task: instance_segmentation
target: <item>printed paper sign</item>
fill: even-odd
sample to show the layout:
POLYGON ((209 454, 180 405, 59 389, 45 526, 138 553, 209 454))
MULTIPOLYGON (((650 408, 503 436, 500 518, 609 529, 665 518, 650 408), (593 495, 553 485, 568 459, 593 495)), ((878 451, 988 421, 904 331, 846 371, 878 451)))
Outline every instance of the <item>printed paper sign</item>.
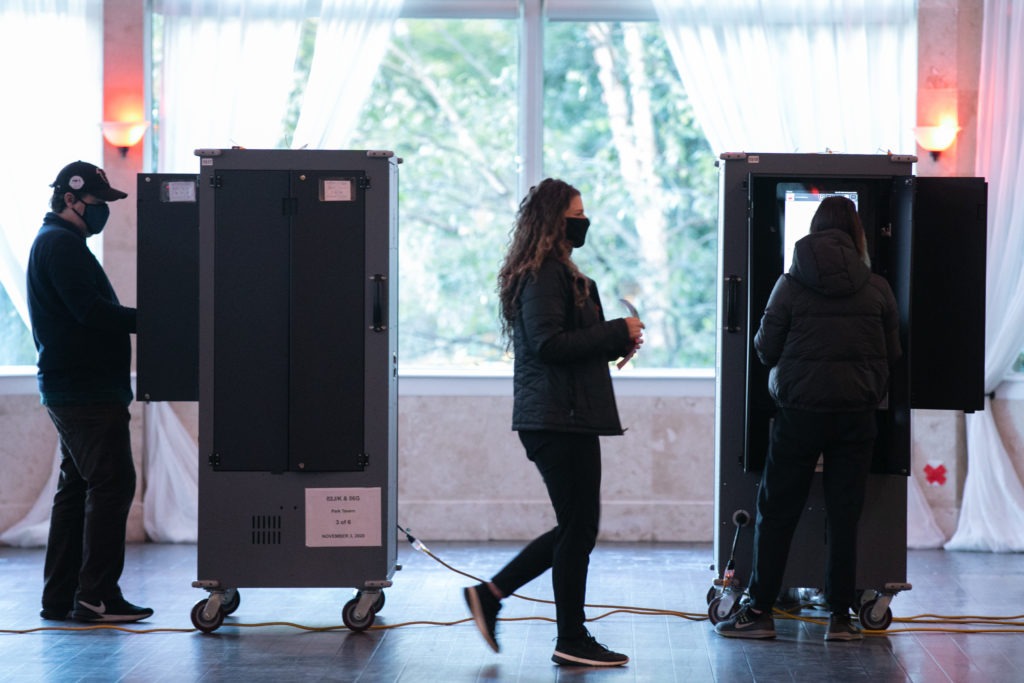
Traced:
POLYGON ((305 490, 306 517, 306 547, 376 547, 382 545, 381 532, 381 488, 318 488, 305 490))
POLYGON ((326 202, 346 202, 353 201, 353 181, 349 179, 324 179, 321 183, 320 200, 326 202))
POLYGON ((170 202, 188 202, 192 203, 196 202, 196 184, 191 181, 168 181, 165 187, 165 201, 170 202))

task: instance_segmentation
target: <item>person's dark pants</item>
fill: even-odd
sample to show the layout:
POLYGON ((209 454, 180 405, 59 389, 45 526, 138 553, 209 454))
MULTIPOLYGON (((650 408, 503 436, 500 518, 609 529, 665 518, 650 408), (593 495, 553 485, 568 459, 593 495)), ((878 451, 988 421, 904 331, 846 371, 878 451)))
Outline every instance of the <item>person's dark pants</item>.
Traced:
POLYGON ((543 478, 555 511, 557 526, 532 541, 491 580, 505 596, 509 595, 550 568, 556 607, 558 638, 574 638, 585 634, 585 615, 584 608, 589 559, 598 535, 600 504, 601 463, 599 437, 591 435, 522 431, 519 435, 529 457, 537 466, 543 478))
POLYGON ((771 443, 758 494, 753 571, 750 588, 752 606, 758 610, 771 610, 780 590, 793 535, 806 502, 820 453, 824 461, 823 484, 827 521, 827 557, 825 595, 832 612, 846 612, 853 605, 855 594, 857 532, 877 429, 874 411, 850 413, 819 413, 780 408, 772 428, 771 443))
POLYGON ((44 569, 43 608, 71 610, 78 598, 96 602, 121 595, 118 583, 124 565, 127 518, 135 490, 136 475, 132 458, 129 429, 130 413, 122 404, 48 406, 49 414, 58 431, 62 456, 59 483, 53 502, 44 569))

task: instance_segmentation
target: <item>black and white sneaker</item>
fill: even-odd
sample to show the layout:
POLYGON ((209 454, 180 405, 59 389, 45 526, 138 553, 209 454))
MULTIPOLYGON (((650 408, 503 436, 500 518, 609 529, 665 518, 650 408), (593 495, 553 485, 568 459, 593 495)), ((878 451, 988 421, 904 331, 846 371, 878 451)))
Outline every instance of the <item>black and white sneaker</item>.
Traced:
POLYGON ((496 637, 496 625, 497 615, 501 607, 501 603, 486 584, 481 583, 476 586, 464 588, 464 597, 479 631, 494 652, 499 652, 499 647, 496 637))
POLYGON ((552 660, 557 664, 565 666, 584 666, 601 667, 622 666, 629 662, 628 656, 610 650, 602 644, 598 643, 592 635, 586 633, 578 638, 558 638, 552 660))
POLYGON ((133 605, 120 596, 115 598, 104 600, 91 600, 82 598, 78 599, 71 615, 74 620, 82 622, 101 623, 118 623, 133 622, 145 619, 153 615, 153 609, 133 605))
POLYGON ((757 612, 745 603, 739 611, 731 618, 716 625, 716 633, 726 637, 756 639, 768 639, 776 637, 773 616, 768 612, 757 612))

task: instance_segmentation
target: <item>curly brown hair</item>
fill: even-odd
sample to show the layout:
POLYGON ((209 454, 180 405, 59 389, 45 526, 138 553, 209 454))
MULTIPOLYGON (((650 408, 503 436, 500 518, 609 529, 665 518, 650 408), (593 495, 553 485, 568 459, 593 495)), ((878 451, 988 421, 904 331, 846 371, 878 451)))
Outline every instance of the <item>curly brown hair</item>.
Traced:
POLYGON ((554 258, 568 267, 576 284, 576 301, 579 306, 589 295, 589 282, 571 259, 572 247, 566 239, 565 213, 574 197, 581 195, 578 189, 559 179, 547 178, 532 188, 520 204, 515 224, 510 234, 509 248, 498 274, 498 290, 501 309, 502 333, 511 344, 514 322, 519 312, 519 296, 528 278, 534 276, 546 258, 554 258))

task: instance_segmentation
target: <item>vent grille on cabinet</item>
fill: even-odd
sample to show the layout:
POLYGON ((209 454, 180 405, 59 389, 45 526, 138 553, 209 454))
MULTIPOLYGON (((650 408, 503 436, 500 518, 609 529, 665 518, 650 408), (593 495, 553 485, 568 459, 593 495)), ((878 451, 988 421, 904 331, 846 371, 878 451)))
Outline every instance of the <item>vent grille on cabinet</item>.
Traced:
POLYGON ((251 541, 252 545, 277 545, 281 544, 281 535, 282 523, 280 515, 252 515, 251 541))

